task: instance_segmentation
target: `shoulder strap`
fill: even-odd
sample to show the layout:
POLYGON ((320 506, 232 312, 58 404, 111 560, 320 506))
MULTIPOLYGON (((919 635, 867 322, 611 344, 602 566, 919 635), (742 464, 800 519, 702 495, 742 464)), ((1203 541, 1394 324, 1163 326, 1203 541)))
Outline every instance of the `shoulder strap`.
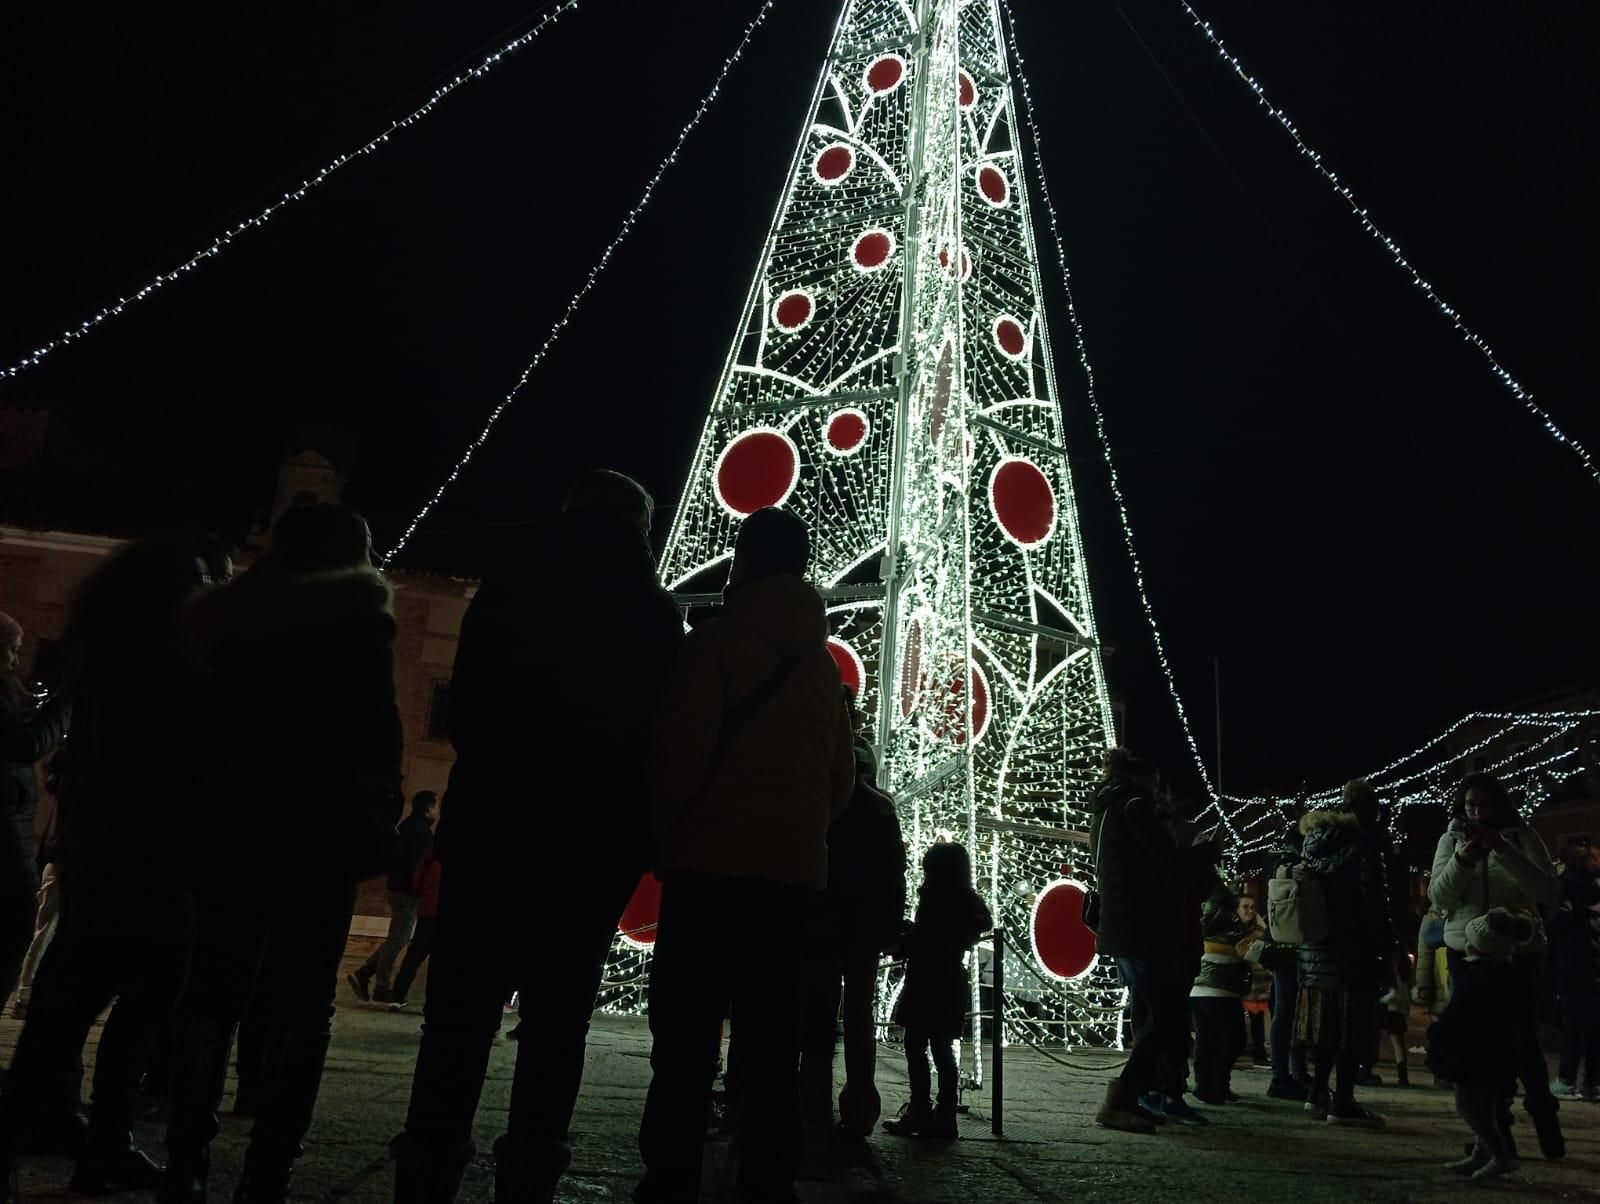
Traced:
POLYGON ((725 740, 775 697, 800 661, 801 657, 781 657, 775 667, 746 695, 726 711, 719 727, 719 740, 725 740))

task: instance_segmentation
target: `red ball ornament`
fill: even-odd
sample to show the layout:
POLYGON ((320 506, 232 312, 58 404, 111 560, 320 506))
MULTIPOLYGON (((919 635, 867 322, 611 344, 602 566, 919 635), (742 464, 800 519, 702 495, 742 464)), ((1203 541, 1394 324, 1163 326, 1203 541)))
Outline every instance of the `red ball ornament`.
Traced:
POLYGON ((865 671, 862 659, 848 644, 834 637, 829 637, 826 647, 838 667, 842 685, 849 689, 853 697, 859 701, 865 679, 865 671))
POLYGON ((880 228, 876 228, 862 233, 856 240, 852 249, 852 259, 857 270, 864 272, 876 271, 887 263, 895 248, 895 240, 889 231, 880 228))
POLYGON ((634 891, 618 922, 618 930, 624 942, 638 949, 650 949, 656 941, 656 927, 660 915, 662 888, 660 882, 652 872, 646 872, 641 878, 634 891))
POLYGON ((1022 324, 1018 319, 1009 315, 1002 315, 994 321, 993 334, 996 345, 1005 356, 1013 360, 1020 360, 1024 358, 1028 349, 1026 333, 1022 324))
POLYGON ((977 184, 981 194, 988 203, 996 207, 1003 207, 1009 203, 1009 183, 1004 173, 997 167, 991 164, 979 166, 977 173, 977 184))
POLYGON ((1056 511, 1055 498, 1049 480, 1039 468, 1025 457, 1012 457, 1000 462, 991 477, 989 488, 991 507, 996 521, 1010 540, 1025 548, 1035 547, 1047 541, 1053 532, 1056 511))
POLYGON ((829 418, 825 430, 825 439, 828 450, 836 455, 844 456, 853 454, 862 447, 869 432, 869 422, 864 412, 852 406, 836 412, 829 418))
POLYGON ((849 146, 839 143, 828 145, 813 160, 813 174, 818 181, 826 185, 838 184, 848 176, 854 165, 854 151, 849 146))
POLYGON ((865 85, 869 92, 879 95, 890 93, 899 87, 905 76, 905 60, 897 54, 887 54, 876 59, 867 68, 864 77, 865 85))
POLYGON ((1035 956, 1043 970, 1057 980, 1072 981, 1084 977, 1096 967, 1098 960, 1095 934, 1083 923, 1082 912, 1086 890, 1082 884, 1071 880, 1059 880, 1047 886, 1035 899, 1031 923, 1031 933, 1035 956))
POLYGON ((977 98, 977 92, 973 79, 966 70, 962 69, 959 73, 958 80, 958 104, 961 109, 970 109, 975 105, 977 98))
POLYGON ((720 503, 735 516, 744 517, 762 508, 781 505, 789 497, 798 481, 800 456, 793 442, 782 432, 764 428, 745 432, 734 439, 722 452, 713 471, 714 490, 720 503))
POLYGON ((783 293, 774 304, 772 311, 773 322, 782 331, 792 333, 806 326, 814 315, 814 302, 809 293, 800 288, 783 293))

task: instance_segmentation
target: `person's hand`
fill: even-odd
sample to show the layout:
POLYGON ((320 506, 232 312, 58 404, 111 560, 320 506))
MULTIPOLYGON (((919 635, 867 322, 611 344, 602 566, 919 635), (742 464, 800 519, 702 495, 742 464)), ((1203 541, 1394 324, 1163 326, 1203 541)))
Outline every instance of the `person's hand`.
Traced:
POLYGON ((1256 940, 1247 948, 1244 954, 1245 959, 1250 962, 1255 964, 1259 964, 1262 958, 1264 951, 1264 942, 1260 940, 1256 940))
POLYGON ((1487 847, 1489 851, 1503 853, 1507 851, 1509 847, 1508 843, 1500 831, 1493 829, 1482 829, 1476 834, 1476 839, 1487 847))
POLYGON ((1491 850, 1490 843, 1475 835, 1473 838, 1459 845, 1455 855, 1463 863, 1469 865, 1475 865, 1482 861, 1491 850))

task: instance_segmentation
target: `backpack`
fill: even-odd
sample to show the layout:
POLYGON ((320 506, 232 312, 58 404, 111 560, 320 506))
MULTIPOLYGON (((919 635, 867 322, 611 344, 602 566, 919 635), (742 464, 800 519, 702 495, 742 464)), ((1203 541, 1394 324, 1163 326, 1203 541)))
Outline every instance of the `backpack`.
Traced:
POLYGON ((1328 911, 1324 888, 1314 872, 1304 865, 1280 867, 1268 884, 1268 928, 1274 942, 1293 945, 1317 945, 1325 941, 1329 933, 1328 911))

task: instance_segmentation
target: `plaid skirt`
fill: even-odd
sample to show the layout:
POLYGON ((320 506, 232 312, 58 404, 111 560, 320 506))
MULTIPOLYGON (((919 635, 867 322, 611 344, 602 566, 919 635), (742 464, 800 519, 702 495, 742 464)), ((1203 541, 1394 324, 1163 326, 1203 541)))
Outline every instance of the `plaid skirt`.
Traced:
POLYGON ((1298 993, 1294 1032, 1295 1044, 1320 1049, 1368 1054, 1377 1034, 1377 1001, 1365 992, 1357 993, 1301 987, 1298 993))

